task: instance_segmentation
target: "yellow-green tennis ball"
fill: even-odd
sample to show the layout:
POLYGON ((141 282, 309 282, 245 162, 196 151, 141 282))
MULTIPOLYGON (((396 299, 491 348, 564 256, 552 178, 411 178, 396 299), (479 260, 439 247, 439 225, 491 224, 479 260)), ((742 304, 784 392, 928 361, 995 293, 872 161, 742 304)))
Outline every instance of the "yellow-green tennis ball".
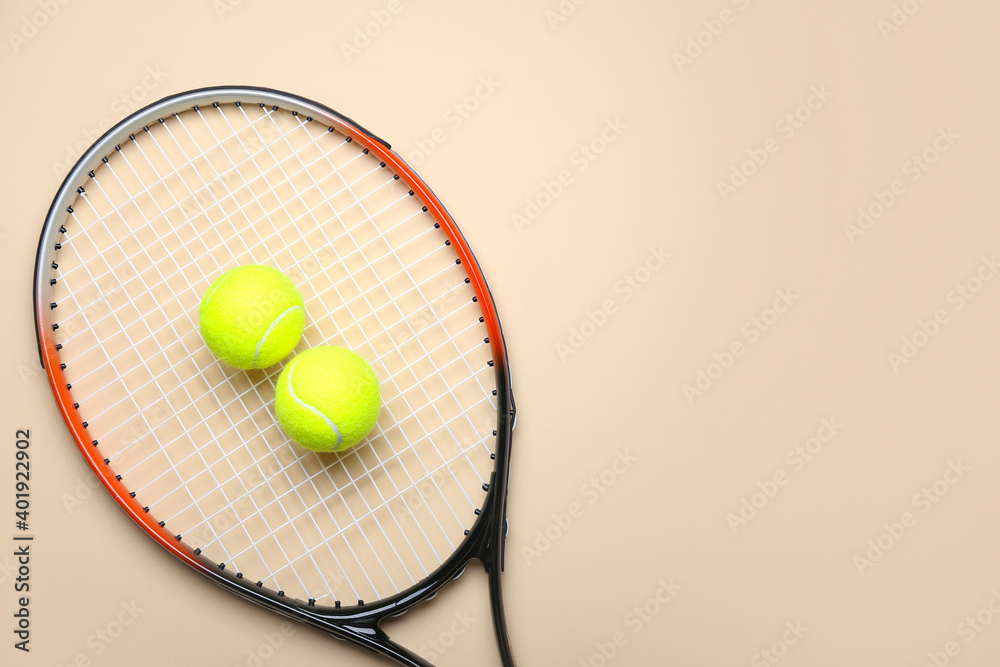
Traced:
POLYGON ((279 376, 276 387, 275 404, 279 424, 290 439, 310 450, 325 452, 346 450, 361 442, 372 430, 378 417, 381 405, 380 391, 374 371, 364 359, 348 349, 332 346, 322 346, 307 350, 295 356, 285 367, 279 376))
POLYGON ((201 303, 199 327, 204 341, 215 355, 232 366, 243 369, 255 369, 269 367, 289 355, 300 340, 305 324, 304 302, 301 294, 290 279, 273 267, 261 265, 246 265, 226 271, 210 285, 201 303))

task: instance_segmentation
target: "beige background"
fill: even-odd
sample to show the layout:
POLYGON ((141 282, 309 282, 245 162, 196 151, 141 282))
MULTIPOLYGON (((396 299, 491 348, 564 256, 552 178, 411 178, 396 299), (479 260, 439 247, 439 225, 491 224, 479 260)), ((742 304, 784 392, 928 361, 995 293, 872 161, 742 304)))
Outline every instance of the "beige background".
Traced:
MULTIPOLYGON (((447 203, 483 264, 506 328, 518 408, 505 587, 510 628, 520 665, 857 665, 994 665, 1000 647, 1000 586, 998 402, 1000 280, 991 280, 1000 243, 996 189, 1000 4, 986 0, 803 2, 796 1, 419 3, 405 0, 335 3, 250 0, 158 3, 7 0, 0 7, 0 113, 4 340, 0 474, 0 663, 14 665, 223 665, 384 664, 380 659, 278 618, 205 583, 142 536, 95 484, 63 426, 37 362, 32 321, 30 281, 39 226, 70 161, 104 128, 141 105, 186 88, 232 83, 275 87, 315 99, 355 118, 395 145, 447 203), (32 430, 32 653, 13 650, 13 451, 16 428, 32 430)), ((450 666, 495 664, 483 577, 476 571, 389 629, 395 637, 450 666)))

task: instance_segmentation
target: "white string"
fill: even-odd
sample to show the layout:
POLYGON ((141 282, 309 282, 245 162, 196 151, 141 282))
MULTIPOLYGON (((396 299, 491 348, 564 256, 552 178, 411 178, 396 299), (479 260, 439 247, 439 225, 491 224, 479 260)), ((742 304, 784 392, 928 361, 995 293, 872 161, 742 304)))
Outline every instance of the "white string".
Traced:
POLYGON ((108 207, 87 216, 71 213, 68 240, 85 240, 103 253, 98 272, 90 271, 88 256, 61 272, 73 306, 86 327, 65 339, 67 351, 97 332, 117 329, 124 334, 129 350, 109 349, 100 337, 80 358, 74 389, 89 388, 80 404, 100 406, 90 420, 112 434, 128 425, 115 417, 123 413, 140 417, 148 432, 108 453, 113 467, 121 459, 123 479, 144 479, 136 494, 169 527, 186 520, 183 534, 207 534, 202 553, 236 568, 258 559, 265 570, 245 575, 300 596, 342 598, 327 576, 331 562, 355 598, 389 595, 424 578, 458 545, 483 496, 478 486, 489 477, 487 438, 468 414, 482 406, 494 409, 492 373, 485 367, 481 310, 453 295, 472 289, 447 277, 465 275, 432 219, 375 158, 361 154, 360 146, 286 111, 263 110, 253 119, 245 106, 220 105, 210 120, 201 109, 168 118, 113 154, 92 181, 108 207), (313 454, 293 455, 268 476, 258 473, 285 445, 268 409, 275 375, 228 372, 201 349, 193 314, 202 284, 241 257, 311 276, 302 256, 290 251, 304 225, 343 267, 363 259, 372 272, 381 265, 392 268, 369 284, 350 271, 338 276, 322 261, 311 279, 325 283, 306 304, 321 339, 340 342, 338 320, 350 313, 350 331, 384 368, 409 360, 405 372, 424 367, 427 374, 404 386, 394 374, 381 379, 386 402, 371 443, 326 462, 313 454), (133 267, 136 257, 126 250, 137 242, 145 264, 115 287, 139 310, 136 321, 121 320, 115 308, 87 310, 101 298, 84 303, 76 297, 133 267), (257 214, 232 238, 225 238, 208 225, 244 198, 257 214), (143 396, 158 393, 177 413, 159 423, 151 423, 143 396), (171 341, 179 353, 161 373, 133 351, 151 345, 157 363, 169 347, 171 341), (178 224, 168 223, 206 192, 212 201, 178 224), (181 254, 182 258, 160 263, 139 237, 153 232, 158 255, 181 254), (400 252, 435 238, 439 244, 405 262, 400 252), (191 442, 191 430, 201 431, 211 423, 214 442, 191 442), (144 499, 174 479, 185 484, 159 498, 144 499), (99 184, 105 170, 113 178, 121 198, 99 184), (165 303, 143 296, 176 285, 165 303), (351 300, 328 306, 345 284, 350 286, 351 300), (380 310, 385 291, 394 311, 389 321, 380 310), (449 419, 438 406, 443 399, 459 408, 449 419), (438 443, 455 442, 456 452, 444 455, 438 443), (212 157, 226 157, 229 167, 220 173, 212 157), (217 530, 214 526, 232 515, 240 522, 217 530), (182 418, 196 423, 168 434, 182 418), (145 372, 141 380, 126 386, 136 369, 145 372), (248 534, 256 516, 265 530, 248 534), (442 266, 426 276, 425 263, 442 266), (184 145, 208 145, 191 154, 184 145), (181 320, 170 314, 184 302, 181 320), (471 386, 479 387, 472 399, 463 393, 471 386), (450 515, 446 526, 434 506, 450 515), (463 325, 443 337, 453 321, 463 325), (144 323, 151 314, 163 325, 144 323), (82 364, 88 353, 100 361, 82 364), (199 120, 197 132, 185 119, 199 120), (426 410, 433 425, 418 417, 426 410), (121 166, 130 180, 117 177, 121 166), (391 509, 403 502, 402 515, 391 509), (331 176, 343 187, 331 188, 331 176), (422 278, 410 271, 420 265, 422 278))

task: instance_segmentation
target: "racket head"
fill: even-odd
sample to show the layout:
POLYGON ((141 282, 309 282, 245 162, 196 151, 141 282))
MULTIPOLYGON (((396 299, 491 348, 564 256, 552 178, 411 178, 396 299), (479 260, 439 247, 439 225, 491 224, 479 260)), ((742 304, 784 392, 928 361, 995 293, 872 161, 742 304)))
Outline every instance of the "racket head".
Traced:
POLYGON ((386 142, 331 109, 288 93, 250 87, 217 87, 171 96, 140 110, 108 131, 79 159, 56 194, 41 233, 35 270, 34 301, 39 353, 59 409, 88 464, 125 512, 151 537, 189 566, 255 601, 356 641, 358 633, 328 626, 331 618, 365 628, 430 596, 475 557, 497 571, 501 566, 513 407, 503 331, 487 283, 463 235, 441 202, 386 142), (196 305, 212 277, 238 262, 252 261, 300 270, 310 316, 304 345, 340 344, 363 349, 388 391, 374 439, 340 456, 297 451, 270 420, 268 392, 281 367, 255 374, 227 369, 196 348, 196 305), (329 252, 311 275, 296 258, 296 242, 318 231, 329 252), (462 399, 447 370, 460 358, 468 367, 467 384, 483 386, 483 396, 462 399), (273 546, 268 556, 256 551, 253 532, 228 539, 256 520, 273 546), (411 247, 441 268, 421 267, 421 275, 401 255, 411 247), (241 248, 219 228, 229 224, 233 233, 254 229, 257 239, 241 248), (162 487, 180 483, 191 502, 183 510, 162 487), (451 459, 465 457, 467 471, 435 478, 451 459), (380 583, 364 573, 368 549, 381 565, 380 583), (198 404, 221 391, 232 396, 214 412, 198 404), (214 490, 184 488, 186 472, 218 487, 214 490), (206 416, 233 410, 220 434, 206 416), (445 487, 459 486, 468 506, 458 509, 445 487), (306 564, 301 572, 282 574, 281 558, 306 564), (278 559, 255 574, 239 561, 245 561, 278 559), (442 503, 456 516, 447 529, 436 516, 442 503), (345 592, 330 590, 330 573, 349 582, 345 592), (281 516, 298 548, 282 546, 281 516), (295 484, 309 484, 317 497, 304 499, 295 484), (454 322, 472 314, 475 318, 456 335, 454 322), (439 350, 458 348, 458 356, 445 363, 439 350), (135 265, 129 243, 141 247, 142 263, 135 265), (382 307, 403 302, 393 320, 382 307), (454 398, 447 417, 436 402, 454 398), (357 305, 339 313, 327 301, 357 305), (400 386, 407 373, 419 393, 400 386), (442 453, 441 440, 449 440, 455 455, 442 453), (417 471, 393 476, 394 464, 417 471), (343 267, 343 275, 332 276, 329 262, 343 267), (310 512, 325 512, 321 527, 310 512), (203 240, 208 234, 219 241, 211 248, 203 240), (407 277, 390 288, 388 278, 407 277), (470 405, 481 420, 468 419, 470 405), (200 519, 184 515, 193 506, 200 519), (225 442, 221 459, 212 458, 225 442))

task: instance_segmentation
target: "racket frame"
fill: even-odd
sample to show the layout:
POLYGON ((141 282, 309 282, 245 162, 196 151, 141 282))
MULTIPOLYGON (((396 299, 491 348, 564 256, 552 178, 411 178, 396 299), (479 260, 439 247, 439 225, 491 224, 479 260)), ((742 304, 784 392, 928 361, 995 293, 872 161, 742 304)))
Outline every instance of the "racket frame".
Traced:
POLYGON ((446 584, 462 574, 470 559, 479 559, 487 572, 494 629, 502 662, 506 666, 514 666, 504 612, 501 582, 507 526, 506 511, 511 445, 515 414, 503 332, 491 293, 479 265, 455 221, 423 180, 380 138, 346 116, 313 101, 274 89, 240 86, 223 86, 197 89, 170 96, 141 109, 108 130, 81 157, 66 176, 47 213, 38 246, 33 285, 34 310, 39 357, 59 409, 84 458, 113 499, 142 530, 181 561, 219 585, 262 606, 409 665, 432 667, 430 663, 405 647, 391 640, 378 624, 384 618, 402 614, 416 604, 432 597, 446 584), (340 132, 382 160, 413 189, 452 244, 476 294, 489 335, 496 380, 497 419, 495 465, 480 514, 455 552, 430 574, 406 590, 376 602, 347 607, 322 605, 289 597, 254 583, 240 574, 202 556, 149 514, 108 466, 76 406, 56 341, 55 302, 50 299, 58 270, 57 253, 68 210, 105 157, 136 136, 169 117, 204 105, 251 102, 274 109, 289 109, 340 132))

